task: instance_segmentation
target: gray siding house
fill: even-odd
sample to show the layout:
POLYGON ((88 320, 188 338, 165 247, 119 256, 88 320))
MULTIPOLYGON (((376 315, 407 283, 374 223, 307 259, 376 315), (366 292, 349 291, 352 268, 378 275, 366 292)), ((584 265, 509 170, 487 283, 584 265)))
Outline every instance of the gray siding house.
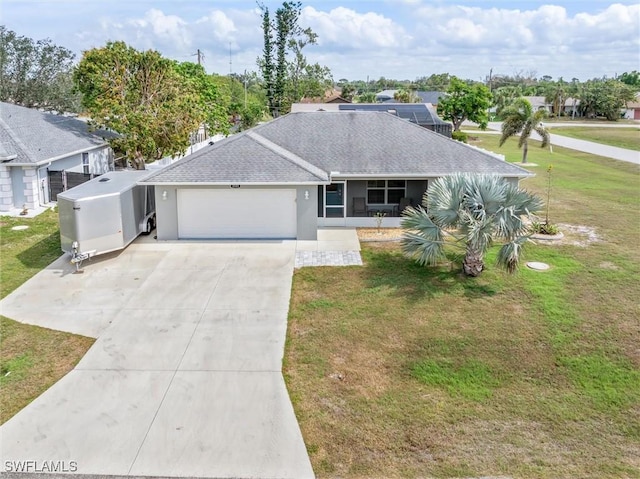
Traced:
POLYGON ((387 113, 355 111, 351 112, 323 112, 291 113, 205 148, 146 178, 142 183, 155 185, 158 240, 237 238, 315 240, 319 226, 375 226, 375 214, 384 214, 383 227, 399 226, 402 209, 408 205, 419 205, 430 181, 439 177, 459 172, 496 174, 516 183, 522 178, 533 176, 527 170, 506 162, 495 154, 466 145, 387 113))
POLYGON ((55 200, 58 193, 95 175, 101 174, 113 169, 114 156, 112 150, 103 137, 111 134, 107 132, 90 132, 86 123, 75 118, 47 113, 7 103, 0 103, 0 212, 9 212, 16 209, 35 209, 55 200), (74 184, 67 184, 68 179, 74 184))

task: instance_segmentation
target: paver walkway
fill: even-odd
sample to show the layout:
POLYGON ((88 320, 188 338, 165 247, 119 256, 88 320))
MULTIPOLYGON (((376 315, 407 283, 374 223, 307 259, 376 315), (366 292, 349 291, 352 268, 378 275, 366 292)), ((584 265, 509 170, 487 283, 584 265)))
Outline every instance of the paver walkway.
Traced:
POLYGON ((319 266, 342 266, 363 265, 360 253, 360 244, 355 228, 322 228, 318 230, 318 241, 297 241, 295 265, 296 268, 319 266))

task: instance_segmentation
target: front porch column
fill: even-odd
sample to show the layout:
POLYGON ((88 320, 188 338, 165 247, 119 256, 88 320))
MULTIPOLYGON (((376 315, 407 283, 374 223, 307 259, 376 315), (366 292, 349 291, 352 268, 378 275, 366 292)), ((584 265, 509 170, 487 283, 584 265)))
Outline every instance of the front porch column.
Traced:
MULTIPOLYGON (((24 204, 26 208, 33 209, 39 206, 39 193, 38 189, 39 187, 36 169, 31 167, 23 167, 23 171, 24 193, 25 197, 24 204)), ((23 205, 18 205, 16 206, 20 207, 23 205)))
POLYGON ((11 176, 10 167, 5 165, 0 165, 0 211, 6 212, 10 211, 13 205, 13 192, 11 176))

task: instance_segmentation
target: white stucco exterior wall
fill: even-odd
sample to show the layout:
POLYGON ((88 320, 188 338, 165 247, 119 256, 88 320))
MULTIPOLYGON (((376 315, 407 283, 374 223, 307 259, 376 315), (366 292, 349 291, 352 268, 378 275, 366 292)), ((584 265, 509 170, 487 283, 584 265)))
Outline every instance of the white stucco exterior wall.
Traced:
POLYGON ((13 194, 12 181, 11 176, 10 167, 4 165, 0 165, 0 210, 5 212, 11 210, 13 203, 13 194))

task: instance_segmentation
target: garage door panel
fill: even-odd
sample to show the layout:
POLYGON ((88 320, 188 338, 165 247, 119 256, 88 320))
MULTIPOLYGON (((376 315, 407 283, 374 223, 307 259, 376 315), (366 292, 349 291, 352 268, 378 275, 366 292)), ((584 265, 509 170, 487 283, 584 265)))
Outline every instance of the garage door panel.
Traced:
POLYGON ((296 238, 296 191, 292 189, 231 189, 179 189, 177 197, 178 231, 179 238, 185 239, 228 238, 296 238))

